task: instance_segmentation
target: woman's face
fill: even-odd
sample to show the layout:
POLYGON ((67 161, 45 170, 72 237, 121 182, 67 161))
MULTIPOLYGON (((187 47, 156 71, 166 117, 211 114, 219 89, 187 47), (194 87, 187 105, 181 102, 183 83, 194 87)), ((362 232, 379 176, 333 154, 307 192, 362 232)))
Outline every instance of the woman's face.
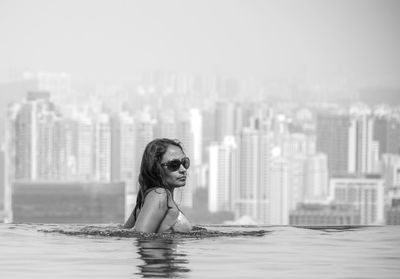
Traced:
MULTIPOLYGON (((171 188, 181 187, 185 186, 186 183, 186 179, 187 171, 183 165, 181 164, 179 168, 175 171, 171 171, 166 165, 163 165, 164 171, 165 176, 164 179, 168 186, 173 187, 171 188)), ((166 152, 163 156, 161 160, 161 164, 164 164, 176 159, 180 161, 181 160, 186 157, 186 156, 181 149, 177 146, 173 145, 169 145, 166 152)))

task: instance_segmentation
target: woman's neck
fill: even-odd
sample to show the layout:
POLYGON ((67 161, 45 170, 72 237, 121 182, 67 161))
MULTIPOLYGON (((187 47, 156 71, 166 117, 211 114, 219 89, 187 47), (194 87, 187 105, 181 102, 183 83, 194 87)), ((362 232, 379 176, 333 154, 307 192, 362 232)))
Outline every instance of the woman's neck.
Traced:
POLYGON ((172 200, 174 197, 174 191, 175 187, 167 186, 166 185, 166 189, 171 193, 172 200))

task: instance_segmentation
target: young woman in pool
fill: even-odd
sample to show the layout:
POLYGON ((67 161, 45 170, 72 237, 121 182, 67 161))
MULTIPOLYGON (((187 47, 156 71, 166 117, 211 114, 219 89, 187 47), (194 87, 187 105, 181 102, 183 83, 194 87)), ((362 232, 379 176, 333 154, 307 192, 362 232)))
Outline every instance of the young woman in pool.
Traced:
POLYGON ((132 228, 136 231, 145 232, 158 232, 175 231, 186 232, 192 230, 192 226, 188 220, 183 214, 174 201, 174 192, 175 188, 182 187, 186 185, 187 170, 190 165, 190 160, 185 154, 181 145, 178 141, 167 139, 155 139, 148 144, 145 149, 143 155, 140 169, 139 180, 140 187, 137 198, 136 205, 127 221, 126 221, 123 228, 132 228))

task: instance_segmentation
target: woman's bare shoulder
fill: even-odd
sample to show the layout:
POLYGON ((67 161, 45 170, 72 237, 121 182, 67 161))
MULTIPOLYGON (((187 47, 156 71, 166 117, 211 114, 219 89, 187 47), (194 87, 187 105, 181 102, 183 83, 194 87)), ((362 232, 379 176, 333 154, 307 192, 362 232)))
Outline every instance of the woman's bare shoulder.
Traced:
POLYGON ((169 194, 168 190, 164 188, 159 187, 155 187, 155 188, 150 190, 146 196, 146 201, 157 202, 155 201, 162 202, 167 202, 169 194))

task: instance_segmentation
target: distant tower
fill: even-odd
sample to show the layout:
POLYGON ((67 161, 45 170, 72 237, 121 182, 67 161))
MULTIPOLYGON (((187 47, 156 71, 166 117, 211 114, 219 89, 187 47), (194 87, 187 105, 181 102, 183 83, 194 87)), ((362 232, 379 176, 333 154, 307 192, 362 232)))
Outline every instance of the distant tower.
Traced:
POLYGON ((109 182, 111 179, 111 126, 109 114, 101 113, 96 117, 94 128, 94 153, 93 151, 94 159, 94 176, 95 180, 100 181, 109 182))
POLYGON ((270 197, 270 212, 269 210, 270 218, 270 224, 275 225, 288 225, 289 223, 289 163, 287 159, 281 156, 276 158, 271 162, 270 197))
POLYGON ((385 189, 387 190, 390 188, 399 188, 400 190, 400 155, 396 154, 384 154, 382 157, 382 170, 383 176, 385 183, 385 189))
POLYGON ((349 148, 350 143, 348 142, 351 140, 349 136, 350 118, 348 115, 343 115, 328 113, 320 113, 317 115, 316 136, 317 141, 316 146, 317 152, 325 153, 328 158, 328 168, 331 176, 342 175, 349 172, 349 164, 354 163, 349 160, 349 154, 353 154, 354 151, 349 148))
POLYGON ((274 138, 272 133, 258 131, 259 148, 258 157, 258 174, 257 197, 257 221, 262 224, 270 224, 271 218, 270 214, 271 198, 271 166, 273 158, 277 152, 281 150, 274 145, 274 138))
POLYGON ((77 175, 78 180, 89 180, 93 179, 93 146, 94 124, 92 119, 85 113, 78 115, 76 120, 77 124, 77 151, 76 155, 77 175))
POLYGON ((325 200, 328 196, 328 164, 328 160, 326 154, 320 153, 312 156, 308 157, 305 163, 305 177, 304 181, 305 189, 304 198, 308 201, 318 201, 325 200))
POLYGON ((39 112, 38 113, 36 125, 37 133, 37 141, 36 146, 37 150, 36 157, 36 168, 37 174, 36 179, 41 180, 60 180, 61 176, 63 160, 64 147, 63 144, 63 120, 59 114, 54 110, 54 106, 48 103, 46 107, 39 108, 43 111, 39 112))
MULTIPOLYGON (((155 121, 147 110, 141 110, 135 117, 135 128, 134 132, 135 136, 134 145, 134 156, 135 160, 134 164, 133 177, 137 179, 139 176, 141 163, 143 154, 146 146, 150 142, 154 139, 154 131, 155 121)), ((137 180, 137 184, 136 191, 140 188, 137 180)))
POLYGON ((62 120, 53 103, 50 102, 50 94, 45 92, 29 92, 25 101, 14 105, 10 109, 9 114, 10 128, 11 142, 9 148, 13 150, 14 155, 12 160, 14 169, 11 172, 17 180, 55 180, 60 179, 61 171, 60 159, 62 156, 62 120))
POLYGON ((237 178, 237 148, 235 138, 227 136, 222 144, 214 144, 209 147, 209 187, 208 191, 209 209, 210 212, 227 211, 233 211, 233 203, 238 183, 237 178))
POLYGON ((202 141, 203 135, 203 122, 202 115, 199 109, 194 108, 189 110, 190 122, 191 127, 191 131, 193 135, 193 161, 194 165, 199 166, 202 164, 202 153, 203 145, 202 141))
POLYGON ((383 154, 400 154, 400 120, 386 116, 384 117, 376 117, 374 121, 374 131, 373 136, 374 140, 379 143, 379 152, 380 156, 383 154))
POLYGON ((236 218, 244 216, 249 216, 254 220, 258 220, 257 208, 257 204, 259 181, 259 173, 258 169, 259 163, 259 134, 257 130, 249 128, 244 128, 239 135, 238 140, 238 152, 240 167, 238 167, 239 179, 239 184, 237 196, 234 205, 234 210, 236 218))
POLYGON ((282 155, 288 160, 289 182, 288 194, 289 204, 289 210, 295 210, 298 204, 304 201, 306 188, 308 185, 305 180, 306 174, 304 167, 308 159, 313 156, 316 152, 315 143, 315 137, 304 134, 298 133, 294 133, 292 134, 288 134, 283 137, 282 144, 282 155))
POLYGON ((177 189, 179 193, 180 191, 180 196, 177 196, 178 201, 180 201, 180 206, 193 207, 193 192, 197 187, 196 182, 197 182, 195 170, 194 165, 195 167, 194 160, 194 136, 190 119, 189 117, 183 117, 177 121, 177 137, 181 142, 183 146, 185 154, 190 158, 193 163, 189 171, 188 178, 187 182, 185 187, 177 189))
POLYGON ((134 171, 136 168, 135 164, 137 155, 135 153, 135 136, 136 138, 135 121, 134 116, 127 112, 120 112, 117 116, 113 117, 111 122, 112 132, 111 134, 112 138, 112 161, 111 165, 112 173, 111 181, 124 181, 126 186, 125 191, 125 195, 126 199, 125 204, 125 218, 131 213, 136 202, 137 186, 138 177, 134 176, 134 171))
POLYGON ((377 142, 373 141, 373 120, 371 116, 365 114, 358 116, 352 118, 351 123, 349 130, 349 163, 348 167, 349 173, 367 174, 368 173, 378 173, 379 171, 378 167, 379 153, 379 146, 377 142))

